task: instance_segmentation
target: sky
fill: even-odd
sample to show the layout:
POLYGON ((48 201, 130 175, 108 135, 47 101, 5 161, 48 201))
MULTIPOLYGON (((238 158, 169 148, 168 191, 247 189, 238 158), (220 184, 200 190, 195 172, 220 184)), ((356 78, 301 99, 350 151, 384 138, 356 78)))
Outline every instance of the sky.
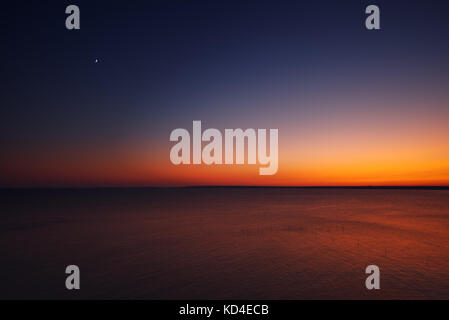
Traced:
POLYGON ((447 1, 230 1, 160 1, 45 1, 2 5, 2 93, 0 97, 0 187, 247 185, 330 186, 381 185, 449 185, 449 26, 447 1), (170 132, 178 127, 192 131, 192 120, 201 120, 204 128, 262 128, 279 130, 279 169, 275 176, 259 176, 259 165, 173 165, 170 161, 170 132), (71 4, 79 5, 81 13, 81 30, 65 29, 65 7, 71 4), (382 29, 368 31, 365 27, 365 8, 371 4, 379 5, 382 29))

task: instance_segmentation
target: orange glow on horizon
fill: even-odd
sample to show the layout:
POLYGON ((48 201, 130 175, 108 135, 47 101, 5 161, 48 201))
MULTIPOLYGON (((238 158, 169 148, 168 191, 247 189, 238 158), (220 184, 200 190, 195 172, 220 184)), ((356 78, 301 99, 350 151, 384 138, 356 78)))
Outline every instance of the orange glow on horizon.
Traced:
MULTIPOLYGON (((410 186, 414 185, 433 186, 449 186, 449 132, 445 115, 418 113, 406 118, 400 114, 366 115, 362 112, 349 119, 344 117, 319 121, 312 126, 301 125, 293 121, 284 124, 279 130, 279 162, 277 175, 269 176, 259 176, 260 165, 173 165, 169 158, 169 151, 173 144, 166 136, 152 137, 152 143, 140 139, 99 147, 95 145, 74 147, 68 143, 63 150, 43 146, 30 150, 14 150, 0 162, 1 186, 183 186, 208 185, 289 186, 410 186)), ((426 108, 411 108, 422 110, 426 108)))

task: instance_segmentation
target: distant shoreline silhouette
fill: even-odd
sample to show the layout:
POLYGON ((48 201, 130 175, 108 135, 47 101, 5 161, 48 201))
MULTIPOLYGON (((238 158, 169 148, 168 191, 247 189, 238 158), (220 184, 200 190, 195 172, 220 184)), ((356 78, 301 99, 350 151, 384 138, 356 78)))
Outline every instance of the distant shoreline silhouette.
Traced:
POLYGON ((39 187, 1 187, 0 191, 15 190, 72 190, 89 189, 93 190, 98 189, 116 189, 114 190, 127 189, 240 189, 314 189, 344 189, 379 190, 449 190, 449 186, 374 186, 254 186, 246 185, 238 186, 240 185, 230 186, 211 185, 197 186, 190 186, 185 186, 72 186, 68 187, 62 186, 47 187, 49 186, 39 187))

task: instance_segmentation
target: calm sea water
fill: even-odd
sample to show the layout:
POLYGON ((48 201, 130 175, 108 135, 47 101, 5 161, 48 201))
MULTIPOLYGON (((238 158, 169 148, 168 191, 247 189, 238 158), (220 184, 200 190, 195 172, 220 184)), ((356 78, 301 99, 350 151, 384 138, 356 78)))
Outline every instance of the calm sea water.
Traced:
POLYGON ((1 298, 95 298, 192 299, 270 299, 355 298, 368 299, 391 298, 449 298, 449 190, 398 190, 243 188, 187 188, 177 189, 21 190, 0 192, 0 238, 1 298), (81 268, 81 291, 74 292, 65 290, 65 267, 72 263, 81 268), (381 268, 381 290, 365 290, 365 267, 372 263, 381 268))

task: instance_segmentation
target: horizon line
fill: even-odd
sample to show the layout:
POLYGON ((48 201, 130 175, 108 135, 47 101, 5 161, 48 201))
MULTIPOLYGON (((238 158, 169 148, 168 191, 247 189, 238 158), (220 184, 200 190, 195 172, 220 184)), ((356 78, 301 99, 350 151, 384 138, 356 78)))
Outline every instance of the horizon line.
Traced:
POLYGON ((227 189, 225 188, 234 189, 240 188, 255 189, 276 189, 274 188, 283 189, 391 189, 426 190, 449 190, 449 185, 436 185, 432 186, 426 185, 385 185, 373 186, 369 185, 357 186, 352 185, 344 186, 333 186, 329 185, 315 186, 297 186, 281 185, 277 186, 263 185, 186 185, 184 186, 27 186, 20 186, 0 187, 0 191, 11 190, 59 190, 82 189, 187 189, 216 188, 227 189))

